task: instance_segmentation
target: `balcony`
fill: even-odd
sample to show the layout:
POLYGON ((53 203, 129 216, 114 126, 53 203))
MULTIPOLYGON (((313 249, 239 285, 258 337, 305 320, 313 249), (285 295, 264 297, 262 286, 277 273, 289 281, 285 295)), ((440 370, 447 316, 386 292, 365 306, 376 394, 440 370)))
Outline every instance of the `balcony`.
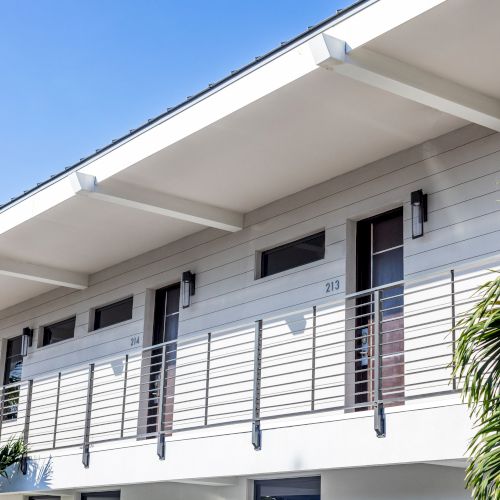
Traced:
MULTIPOLYGON (((459 384, 452 377, 452 360, 457 333, 453 329, 462 316, 478 299, 475 290, 492 275, 492 262, 482 262, 410 281, 400 282, 326 301, 272 317, 260 318, 253 322, 136 350, 112 359, 97 359, 91 364, 3 386, 0 424, 1 444, 20 434, 28 442, 32 458, 47 456, 66 450, 79 453, 84 466, 92 468, 92 450, 97 447, 129 449, 144 445, 153 458, 155 449, 159 459, 168 458, 169 442, 194 441, 204 438, 238 434, 247 436, 248 448, 258 450, 266 446, 265 434, 267 430, 289 428, 317 423, 319 418, 335 420, 370 416, 371 424, 363 417, 362 425, 372 427, 373 436, 382 438, 391 433, 391 421, 386 415, 458 403, 459 384)), ((342 284, 333 282, 328 286, 340 288, 342 284)))

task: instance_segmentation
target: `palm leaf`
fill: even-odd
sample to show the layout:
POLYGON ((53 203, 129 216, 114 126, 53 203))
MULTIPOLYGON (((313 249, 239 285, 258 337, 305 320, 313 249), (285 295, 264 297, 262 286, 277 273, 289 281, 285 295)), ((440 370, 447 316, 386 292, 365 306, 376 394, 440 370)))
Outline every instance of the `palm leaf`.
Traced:
POLYGON ((466 475, 466 486, 471 489, 474 500, 500 500, 500 277, 481 285, 478 291, 481 299, 467 315, 457 324, 456 328, 459 333, 453 363, 453 376, 463 382, 463 399, 467 402, 471 415, 475 420, 475 434, 468 449, 471 459, 466 475))

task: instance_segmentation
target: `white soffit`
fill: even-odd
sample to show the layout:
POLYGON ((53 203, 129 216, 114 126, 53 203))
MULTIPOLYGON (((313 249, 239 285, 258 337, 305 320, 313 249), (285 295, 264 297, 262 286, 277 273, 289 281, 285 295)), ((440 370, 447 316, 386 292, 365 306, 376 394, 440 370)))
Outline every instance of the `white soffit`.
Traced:
POLYGON ((500 100, 482 94, 476 91, 408 64, 363 47, 352 50, 345 41, 325 34, 316 41, 312 48, 318 66, 334 71, 338 74, 379 89, 491 129, 500 131, 500 100))
POLYGON ((222 230, 232 232, 241 230, 243 226, 243 214, 226 210, 210 205, 178 197, 170 194, 159 192, 153 189, 142 189, 138 190, 136 186, 129 185, 125 183, 116 182, 108 188, 98 185, 95 177, 75 171, 69 178, 74 190, 75 194, 117 205, 147 212, 222 230))
MULTIPOLYGON (((86 275, 199 231, 201 225, 233 231, 243 226, 241 214, 357 167, 465 125, 462 120, 319 69, 309 47, 309 41, 305 40, 238 76, 234 80, 150 127, 141 131, 83 164, 79 171, 87 180, 92 179, 98 190, 79 185, 75 191, 73 171, 0 211, 0 256, 5 262, 4 277, 0 268, 0 280, 19 282, 19 291, 0 299, 0 309, 60 284, 76 288, 85 286, 86 275), (131 226, 135 237, 130 237, 131 226)), ((379 0, 367 4, 328 30, 330 34, 346 40, 351 47, 358 47, 440 4, 443 0, 379 0)))
POLYGON ((500 32, 498 20, 500 19, 500 2, 488 0, 448 0, 435 8, 411 20, 378 38, 371 40, 365 47, 405 63, 442 78, 449 80, 486 96, 500 99, 500 63, 499 65, 500 32))
MULTIPOLYGON (((189 106, 148 129, 143 130, 99 156, 90 159, 79 171, 95 177, 98 183, 105 180, 163 149, 271 93, 316 69, 316 65, 306 41, 290 48, 286 48, 284 53, 249 70, 242 75, 238 75, 235 80, 189 106)), ((348 15, 328 31, 331 35, 344 40, 353 48, 357 47, 421 14, 441 3, 445 0, 379 0, 362 7, 353 15, 348 15)), ((75 195, 70 185, 63 177, 44 187, 0 212, 0 234, 60 203, 75 195)))

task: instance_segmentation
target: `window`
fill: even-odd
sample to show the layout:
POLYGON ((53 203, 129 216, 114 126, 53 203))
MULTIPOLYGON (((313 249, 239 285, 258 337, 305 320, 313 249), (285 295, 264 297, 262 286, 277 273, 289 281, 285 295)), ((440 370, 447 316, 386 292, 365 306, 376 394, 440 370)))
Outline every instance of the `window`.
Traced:
POLYGON ((7 341, 6 354, 4 377, 4 385, 5 385, 17 382, 21 380, 23 358, 21 354, 22 337, 18 336, 7 341))
POLYGON ((60 500, 61 498, 60 496, 56 496, 45 495, 41 496, 31 496, 30 495, 29 500, 60 500))
POLYGON ((74 334, 76 318, 74 317, 43 327, 43 346, 49 345, 65 340, 69 339, 74 337, 74 334))
POLYGON ((100 500, 119 499, 120 497, 120 491, 109 491, 107 492, 102 492, 82 493, 81 496, 81 500, 93 499, 94 500, 100 500))
MULTIPOLYGON (((22 337, 18 336, 7 341, 4 377, 4 385, 13 384, 21 380, 22 372, 23 358, 21 354, 22 337)), ((3 408, 2 421, 17 419, 17 411, 19 400, 19 385, 12 385, 4 389, 3 400, 3 408)))
POLYGON ((114 303, 94 309, 94 322, 93 329, 96 330, 102 328, 125 321, 132 319, 133 297, 130 297, 114 303))
POLYGON ((298 478, 271 480, 255 481, 255 500, 273 499, 280 500, 320 500, 320 477, 305 477, 298 478))
POLYGON ((260 273, 260 277, 264 277, 313 262, 324 258, 325 254, 325 231, 321 232, 272 249, 261 252, 260 273))

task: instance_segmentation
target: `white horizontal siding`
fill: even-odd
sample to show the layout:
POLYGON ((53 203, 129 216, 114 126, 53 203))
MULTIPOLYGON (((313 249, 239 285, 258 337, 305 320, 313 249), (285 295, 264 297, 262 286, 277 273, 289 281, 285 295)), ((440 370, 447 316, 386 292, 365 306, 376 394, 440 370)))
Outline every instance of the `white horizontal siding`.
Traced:
POLYGON ((181 311, 180 334, 184 335, 225 328, 236 322, 251 321, 298 305, 311 306, 325 301, 324 282, 333 277, 344 278, 346 273, 347 221, 373 215, 396 206, 405 206, 405 275, 412 276, 480 256, 500 253, 500 209, 496 182, 500 177, 500 135, 476 126, 469 126, 409 150, 401 152, 247 214, 244 230, 230 234, 215 230, 206 230, 97 273, 91 277, 91 287, 82 291, 57 290, 0 312, 0 338, 18 335, 24 326, 38 327, 72 315, 78 316, 75 339, 33 351, 25 361, 24 376, 30 376, 130 350, 130 338, 138 334, 142 340, 147 290, 178 281, 182 272, 189 269, 197 273, 197 291, 191 308, 181 311), (274 246, 322 229, 326 230, 326 259, 277 275, 255 281, 255 254, 260 250, 274 246), (89 309, 118 299, 134 294, 133 320, 123 324, 89 333, 89 309), (429 218, 424 239, 411 240, 409 197, 411 191, 421 188, 429 194, 429 218))

